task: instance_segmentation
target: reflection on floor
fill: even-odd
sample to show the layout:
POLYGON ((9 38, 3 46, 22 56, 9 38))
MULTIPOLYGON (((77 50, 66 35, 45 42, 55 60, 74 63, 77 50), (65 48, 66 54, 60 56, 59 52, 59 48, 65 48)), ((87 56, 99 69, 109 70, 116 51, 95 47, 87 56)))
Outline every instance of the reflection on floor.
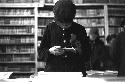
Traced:
POLYGON ((117 73, 119 72, 115 71, 109 71, 111 70, 103 71, 97 71, 89 70, 91 71, 87 71, 87 75, 88 73, 87 77, 94 78, 98 78, 103 79, 107 82, 125 82, 125 77, 117 77, 117 73))

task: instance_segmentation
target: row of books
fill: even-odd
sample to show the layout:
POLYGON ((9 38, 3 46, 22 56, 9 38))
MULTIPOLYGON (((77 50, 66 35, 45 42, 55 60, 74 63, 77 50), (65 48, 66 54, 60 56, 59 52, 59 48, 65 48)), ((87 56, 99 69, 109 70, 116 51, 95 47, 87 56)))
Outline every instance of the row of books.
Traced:
POLYGON ((46 17, 54 17, 54 15, 53 11, 45 10, 39 10, 38 12, 39 16, 46 17))
MULTIPOLYGON (((22 19, 24 20, 20 19, 16 20, 10 19, 7 20, 6 18, 5 20, 3 19, 4 20, 0 19, 0 25, 7 25, 5 24, 9 25, 7 24, 12 25, 33 25, 34 24, 34 20, 32 19, 33 20, 27 19, 29 20, 22 19)), ((93 26, 104 25, 104 19, 77 19, 73 20, 85 26, 93 26)), ((119 25, 123 19, 119 18, 109 18, 109 24, 112 25, 119 25)), ((43 25, 44 26, 48 24, 54 20, 52 19, 47 18, 49 19, 41 19, 43 18, 39 19, 38 24, 39 25, 43 25)), ((25 31, 22 31, 26 29, 21 30, 23 29, 19 29, 15 30, 15 32, 13 29, 12 31, 14 31, 14 33, 21 33, 25 31)), ((8 29, 10 30, 6 29, 9 31, 10 31, 10 32, 7 33, 10 33, 11 31, 10 29, 8 29)), ((5 29, 3 30, 7 31, 5 29)), ((5 34, 6 33, 8 32, 5 32, 5 34)), ((1 31, 0 33, 2 33, 1 31)))
POLYGON ((0 44, 14 44, 27 43, 34 43, 35 39, 34 41, 34 37, 1 37, 0 40, 0 44))
POLYGON ((53 21, 53 17, 52 19, 50 18, 39 18, 38 21, 38 25, 46 26, 47 25, 51 22, 53 21))
POLYGON ((0 53, 34 53, 35 51, 34 46, 5 46, 7 47, 3 47, 0 49, 0 53))
POLYGON ((109 25, 113 25, 120 26, 122 21, 124 18, 122 18, 110 17, 109 20, 109 25))
POLYGON ((43 29, 38 29, 38 36, 43 36, 45 31, 45 28, 41 28, 43 29))
POLYGON ((92 16, 104 16, 104 10, 102 9, 77 9, 76 12, 76 16, 78 17, 85 16, 89 16, 87 17, 92 16))
POLYGON ((15 57, 8 55, 7 56, 5 55, 1 56, 0 57, 0 62, 17 62, 30 61, 34 61, 29 57, 25 57, 27 56, 21 57, 15 57))
POLYGON ((0 34, 4 35, 5 34, 23 34, 21 35, 26 34, 33 34, 34 32, 34 28, 32 27, 25 27, 27 28, 23 27, 22 28, 18 27, 20 28, 16 27, 6 27, 6 28, 1 26, 0 30, 0 34))
POLYGON ((23 16, 28 15, 34 15, 34 10, 32 9, 8 9, 10 8, 6 9, 8 8, 2 8, 4 9, 0 9, 0 15, 3 15, 1 16, 6 15, 25 15, 23 16))
POLYGON ((117 34, 124 30, 125 29, 118 27, 119 28, 114 27, 116 28, 109 28, 109 34, 117 34))
POLYGON ((106 25, 104 23, 104 19, 75 19, 74 21, 86 27, 91 27, 102 26, 106 25))
MULTIPOLYGON (((99 34, 100 36, 104 36, 105 34, 105 29, 103 28, 98 28, 99 30, 99 34)), ((90 28, 85 28, 87 35, 88 36, 89 36, 90 28)))
POLYGON ((124 7, 122 8, 109 8, 108 11, 109 15, 116 15, 121 16, 119 15, 125 16, 125 11, 124 7))
POLYGON ((25 72, 29 72, 27 71, 32 72, 36 71, 35 70, 35 67, 28 66, 24 66, 23 64, 23 67, 19 66, 12 66, 14 67, 10 66, 0 66, 0 71, 3 71, 1 72, 5 71, 9 71, 18 72, 16 71, 25 72))
POLYGON ((0 18, 0 25, 34 25, 35 23, 34 18, 0 18))
POLYGON ((39 0, 0 0, 0 3, 36 3, 37 1, 37 3, 41 1, 39 0))
POLYGON ((28 55, 29 56, 25 55, 13 55, 13 60, 11 61, 35 61, 35 55, 32 56, 28 55))

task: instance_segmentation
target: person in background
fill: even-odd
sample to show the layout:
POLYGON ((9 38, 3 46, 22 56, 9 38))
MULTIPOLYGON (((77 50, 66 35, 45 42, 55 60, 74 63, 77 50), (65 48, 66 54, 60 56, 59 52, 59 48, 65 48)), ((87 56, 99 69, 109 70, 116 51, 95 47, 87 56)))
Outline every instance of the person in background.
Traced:
POLYGON ((89 34, 90 41, 91 47, 91 57, 90 62, 91 66, 90 64, 92 70, 104 70, 103 65, 104 67, 103 63, 104 64, 105 57, 105 53, 104 49, 105 51, 105 46, 103 41, 99 38, 99 32, 98 28, 91 28, 89 34))
POLYGON ((60 0, 56 2, 54 8, 53 7, 54 17, 54 22, 49 23, 46 28, 46 30, 42 39, 40 46, 40 52, 39 56, 42 60, 46 62, 46 66, 44 71, 49 72, 82 72, 84 77, 85 75, 86 77, 86 69, 84 65, 85 62, 89 60, 90 56, 90 47, 87 36, 85 28, 81 25, 74 22, 73 21, 74 18, 76 13, 76 6, 73 4, 71 0, 60 0))
POLYGON ((115 70, 116 68, 114 62, 113 55, 112 51, 113 53, 113 48, 115 40, 117 35, 115 34, 110 34, 112 35, 108 35, 106 39, 107 44, 106 44, 105 48, 106 46, 106 61, 105 66, 106 70, 115 70))
POLYGON ((113 52, 115 53, 113 53, 116 66, 117 64, 118 72, 118 76, 125 76, 125 21, 124 19, 122 23, 121 22, 121 27, 123 27, 124 29, 124 31, 120 32, 117 36, 113 47, 113 52))

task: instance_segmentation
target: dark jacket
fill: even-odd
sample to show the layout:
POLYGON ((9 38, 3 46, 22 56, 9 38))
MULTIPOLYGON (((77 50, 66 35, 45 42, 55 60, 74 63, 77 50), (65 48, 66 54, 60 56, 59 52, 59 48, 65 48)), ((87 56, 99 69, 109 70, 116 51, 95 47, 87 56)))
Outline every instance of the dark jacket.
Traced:
POLYGON ((46 30, 42 39, 42 41, 40 47, 39 58, 41 58, 41 60, 47 62, 47 63, 46 67, 47 71, 80 71, 82 68, 82 64, 83 66, 84 68, 84 62, 88 60, 90 55, 89 54, 90 51, 89 47, 89 43, 88 41, 86 32, 84 27, 74 22, 73 23, 68 29, 65 29, 65 30, 60 27, 54 22, 53 22, 48 25, 47 26, 46 30), (62 48, 65 47, 72 47, 71 42, 70 44, 71 34, 75 34, 77 36, 77 40, 81 42, 82 48, 82 52, 84 52, 80 55, 79 53, 66 52, 63 55, 59 56, 54 56, 54 55, 49 53, 49 48, 53 47, 54 46, 61 46, 62 48), (67 55, 67 57, 64 56, 67 55), (65 39, 65 43, 64 41, 65 39))
POLYGON ((115 44, 113 47, 114 54, 113 52, 114 55, 115 63, 117 65, 118 69, 118 76, 125 76, 125 31, 120 33, 119 33, 116 39, 115 44))

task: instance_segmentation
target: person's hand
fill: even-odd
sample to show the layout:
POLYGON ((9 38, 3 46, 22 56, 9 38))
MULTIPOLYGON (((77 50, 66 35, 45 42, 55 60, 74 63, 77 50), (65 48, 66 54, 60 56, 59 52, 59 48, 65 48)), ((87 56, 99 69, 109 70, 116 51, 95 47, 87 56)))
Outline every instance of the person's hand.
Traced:
POLYGON ((70 43, 74 43, 76 41, 76 37, 78 37, 74 34, 71 34, 71 36, 70 43))
POLYGON ((76 40, 75 44, 76 46, 75 50, 79 52, 78 53, 82 55, 82 51, 81 46, 82 46, 80 42, 81 41, 76 40))
POLYGON ((76 40, 75 42, 76 48, 81 48, 81 44, 80 41, 76 40))
POLYGON ((55 47, 51 47, 49 50, 51 54, 58 56, 58 55, 62 55, 65 51, 65 50, 59 47, 53 46, 55 47))

